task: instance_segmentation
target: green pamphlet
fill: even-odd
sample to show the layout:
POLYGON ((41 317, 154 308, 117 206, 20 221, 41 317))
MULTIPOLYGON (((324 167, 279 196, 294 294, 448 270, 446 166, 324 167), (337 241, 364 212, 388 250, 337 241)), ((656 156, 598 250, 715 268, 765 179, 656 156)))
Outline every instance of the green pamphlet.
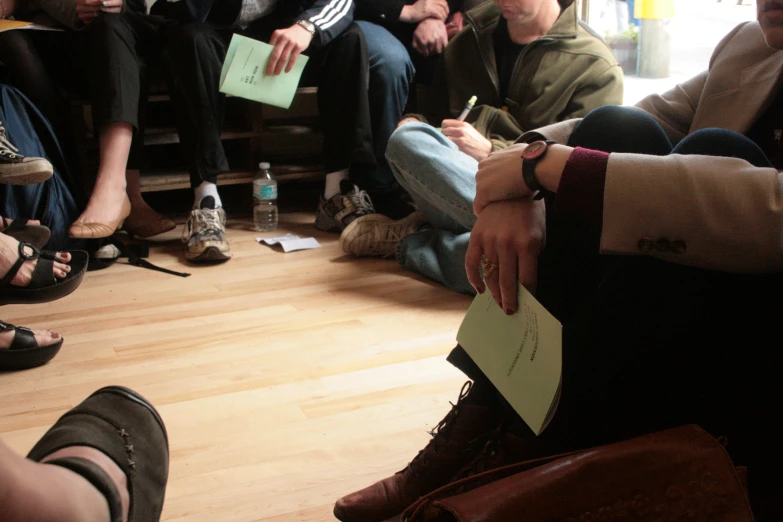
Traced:
POLYGON ((540 304, 531 293, 520 284, 518 289, 519 295, 518 311, 513 316, 507 316, 487 291, 475 298, 458 332, 457 340, 497 389, 532 430, 538 435, 544 430, 553 416, 559 402, 562 367, 562 324, 540 304))
POLYGON ((274 47, 268 44, 235 34, 232 38, 226 56, 221 73, 220 86, 220 92, 288 109, 296 92, 303 70, 308 60, 308 56, 300 55, 292 69, 289 73, 283 72, 276 76, 266 76, 265 70, 274 47))

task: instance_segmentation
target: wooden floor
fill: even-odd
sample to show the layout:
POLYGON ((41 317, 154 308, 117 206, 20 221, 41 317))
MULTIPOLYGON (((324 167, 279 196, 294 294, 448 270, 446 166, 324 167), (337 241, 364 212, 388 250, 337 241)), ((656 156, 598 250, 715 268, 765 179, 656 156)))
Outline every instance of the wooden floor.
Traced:
POLYGON ((25 453, 59 416, 102 385, 121 384, 138 390, 158 407, 167 425, 171 443, 171 468, 163 520, 218 522, 241 521, 332 521, 332 504, 339 497, 402 468, 428 441, 426 430, 433 428, 455 400, 464 378, 445 361, 470 300, 402 270, 394 260, 348 258, 340 251, 336 235, 320 233, 312 227, 312 214, 281 215, 280 231, 318 237, 324 248, 287 254, 256 243, 248 222, 235 222, 229 231, 234 258, 225 265, 206 267, 186 265, 178 235, 155 247, 150 260, 168 268, 193 272, 185 279, 125 265, 89 273, 80 289, 68 298, 47 305, 2 307, 0 318, 18 325, 59 330, 66 342, 59 356, 46 366, 31 371, 0 374, 0 440, 25 453))

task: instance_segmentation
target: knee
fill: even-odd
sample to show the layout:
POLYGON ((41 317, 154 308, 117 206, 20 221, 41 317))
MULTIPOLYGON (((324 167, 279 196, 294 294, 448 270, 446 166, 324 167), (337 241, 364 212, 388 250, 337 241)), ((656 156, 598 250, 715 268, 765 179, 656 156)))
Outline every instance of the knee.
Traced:
POLYGON ((671 150, 671 144, 665 132, 653 117, 644 111, 633 107, 603 106, 590 112, 575 128, 568 140, 568 144, 574 147, 578 146, 607 152, 636 153, 654 155, 667 155, 671 150))
POLYGON ((118 40, 122 41, 126 39, 131 29, 126 16, 122 14, 111 14, 109 15, 101 16, 87 26, 85 30, 89 39, 93 41, 94 45, 111 46, 114 42, 118 40))
POLYGON ((386 152, 386 157, 389 162, 395 164, 404 164, 413 161, 415 162, 419 152, 426 146, 422 143, 430 130, 434 130, 431 126, 420 123, 408 123, 396 129, 389 139, 386 152))
POLYGON ((412 82, 415 74, 415 69, 409 54, 405 48, 398 41, 398 45, 390 46, 384 49, 376 62, 371 65, 371 74, 378 77, 384 84, 391 85, 401 82, 408 85, 412 82))
POLYGON ((167 44, 163 54, 170 59, 179 59, 196 55, 201 55, 203 51, 214 47, 217 36, 211 25, 199 23, 191 23, 172 28, 167 37, 167 44))
POLYGON ((768 167, 772 166, 763 150, 753 140, 742 134, 730 130, 718 128, 708 128, 699 130, 687 136, 677 144, 672 153, 687 155, 699 155, 741 158, 758 167, 768 167))
POLYGON ((578 128, 582 129, 586 128, 598 130, 605 132, 610 129, 613 131, 624 133, 631 132, 637 133, 649 127, 658 127, 657 122, 647 113, 639 109, 631 107, 615 106, 605 106, 595 109, 587 114, 579 124, 578 128))

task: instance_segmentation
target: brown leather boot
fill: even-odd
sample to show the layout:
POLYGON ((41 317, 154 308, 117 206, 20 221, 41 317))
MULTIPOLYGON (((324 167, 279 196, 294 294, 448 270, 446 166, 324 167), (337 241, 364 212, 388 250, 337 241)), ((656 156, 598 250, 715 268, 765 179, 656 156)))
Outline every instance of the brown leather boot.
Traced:
POLYGON ((535 435, 524 426, 521 430, 512 428, 511 421, 506 420, 485 439, 483 448, 462 468, 450 479, 449 483, 471 477, 478 474, 505 466, 536 458, 535 449, 535 435))
POLYGON ((425 448, 401 471, 366 488, 338 500, 334 508, 335 517, 344 522, 383 522, 399 514, 420 497, 450 482, 455 473, 465 466, 481 450, 487 437, 502 421, 505 412, 499 401, 476 400, 476 394, 471 392, 471 381, 463 386, 458 402, 431 433, 433 437, 425 448))

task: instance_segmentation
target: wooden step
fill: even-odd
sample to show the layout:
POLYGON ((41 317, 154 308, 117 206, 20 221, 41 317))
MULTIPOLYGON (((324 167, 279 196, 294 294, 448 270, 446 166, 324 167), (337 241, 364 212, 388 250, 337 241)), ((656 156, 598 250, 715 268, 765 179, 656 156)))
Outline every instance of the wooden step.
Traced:
MULTIPOLYGON (((144 139, 144 145, 163 145, 179 143, 179 136, 176 128, 149 128, 145 130, 144 139)), ((253 138, 258 136, 259 134, 250 130, 226 129, 221 134, 221 140, 233 140, 253 138)))

